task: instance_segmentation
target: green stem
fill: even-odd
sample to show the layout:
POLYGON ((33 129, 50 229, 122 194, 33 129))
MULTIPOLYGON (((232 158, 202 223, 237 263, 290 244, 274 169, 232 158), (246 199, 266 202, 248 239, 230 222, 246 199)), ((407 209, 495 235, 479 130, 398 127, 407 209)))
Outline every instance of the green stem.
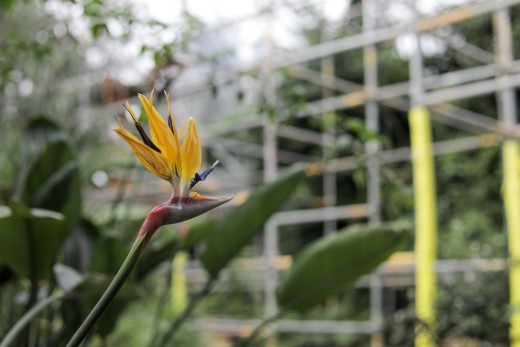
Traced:
POLYGON ((208 295, 212 288, 216 280, 216 277, 211 277, 206 283, 203 289, 198 292, 195 296, 189 303, 181 315, 175 320, 161 340, 159 347, 166 347, 171 340, 179 329, 183 324, 191 315, 193 311, 202 299, 208 295))
POLYGON ((258 337, 262 331, 264 327, 279 319, 283 314, 285 310, 281 310, 277 312, 277 313, 270 317, 264 319, 247 338, 238 340, 238 341, 234 343, 233 347, 243 347, 252 346, 252 344, 258 337))
POLYGON ((123 285, 127 279, 137 262, 149 239, 153 233, 147 232, 137 239, 134 243, 124 262, 118 271, 110 284, 85 320, 83 322, 71 339, 67 345, 67 347, 78 347, 93 327, 101 315, 105 310, 123 285))
POLYGON ((67 293, 61 293, 53 295, 47 297, 35 305, 28 311, 24 315, 21 319, 17 321, 0 343, 0 347, 7 347, 12 344, 17 336, 34 317, 39 314, 42 310, 55 301, 60 299, 64 297, 67 293))

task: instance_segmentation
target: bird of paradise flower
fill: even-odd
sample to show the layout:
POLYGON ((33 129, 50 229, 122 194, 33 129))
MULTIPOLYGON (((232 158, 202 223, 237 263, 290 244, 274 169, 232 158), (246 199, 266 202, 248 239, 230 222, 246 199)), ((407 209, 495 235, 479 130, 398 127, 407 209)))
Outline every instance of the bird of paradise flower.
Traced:
POLYGON ((145 222, 144 229, 140 234, 144 232, 149 232, 157 226, 181 222, 195 217, 230 200, 228 199, 213 198, 200 195, 191 191, 195 184, 206 179, 218 163, 217 161, 202 172, 198 173, 201 163, 201 147, 200 138, 195 120, 190 117, 178 133, 168 94, 165 92, 168 109, 167 122, 163 118, 152 104, 153 96, 153 91, 149 99, 142 94, 138 96, 149 122, 151 137, 149 137, 127 101, 125 107, 131 116, 135 126, 142 140, 140 140, 126 129, 117 121, 118 127, 114 130, 122 139, 126 141, 143 165, 155 175, 170 183, 172 188, 172 194, 170 199, 154 208, 145 222))
POLYGON ((147 216, 127 257, 103 295, 68 343, 66 347, 76 347, 80 345, 108 305, 113 299, 128 277, 153 234, 160 226, 181 222, 195 217, 227 202, 232 198, 215 198, 203 196, 191 191, 197 183, 204 180, 214 169, 218 161, 200 173, 198 173, 201 163, 201 143, 195 120, 189 118, 178 134, 168 95, 165 92, 168 108, 168 118, 166 122, 153 105, 153 90, 149 99, 142 95, 138 96, 149 122, 151 137, 149 137, 128 102, 124 104, 133 120, 141 140, 127 130, 117 121, 117 128, 113 130, 126 141, 143 165, 155 175, 169 182, 172 188, 172 193, 170 199, 154 207, 147 216))

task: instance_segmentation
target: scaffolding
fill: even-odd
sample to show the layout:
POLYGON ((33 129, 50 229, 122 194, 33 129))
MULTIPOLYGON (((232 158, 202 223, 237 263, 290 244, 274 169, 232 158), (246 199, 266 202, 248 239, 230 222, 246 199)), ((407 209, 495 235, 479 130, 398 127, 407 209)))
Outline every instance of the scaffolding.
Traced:
MULTIPOLYGON (((378 133, 382 106, 408 113, 412 107, 428 108, 433 120, 474 134, 466 137, 433 142, 431 151, 433 156, 501 145, 503 141, 513 141, 518 139, 515 91, 520 85, 520 61, 513 58, 510 8, 520 4, 520 0, 494 0, 471 2, 432 14, 423 14, 415 1, 402 2, 414 15, 408 20, 395 22, 380 20, 379 15, 389 3, 385 0, 364 0, 359 4, 351 5, 344 18, 362 18, 361 32, 346 37, 330 40, 289 52, 276 52, 273 34, 266 29, 265 39, 267 50, 263 60, 238 69, 227 69, 211 72, 211 86, 235 91, 247 76, 256 81, 249 87, 253 96, 262 94, 271 108, 276 104, 276 82, 273 78, 273 72, 283 68, 289 76, 322 87, 322 99, 306 103, 298 112, 297 118, 314 117, 320 119, 335 111, 363 107, 366 129, 378 133), (409 59, 409 77, 407 81, 386 85, 378 85, 378 52, 382 44, 394 46, 401 35, 413 35, 415 48, 409 59), (448 47, 479 62, 478 66, 436 75, 426 75, 421 47, 423 34, 431 35, 448 47), (496 43, 494 52, 487 51, 438 29, 473 19, 480 16, 491 16, 496 43), (335 76, 333 55, 362 49, 364 85, 335 76), (458 100, 496 93, 498 100, 498 119, 453 105, 458 100), (304 65, 311 61, 320 61, 319 72, 304 65)), ((322 222, 324 234, 335 232, 339 221, 363 218, 370 224, 381 223, 381 167, 393 163, 411 161, 411 147, 384 149, 376 142, 370 140, 364 148, 368 187, 366 202, 350 205, 338 205, 337 174, 354 170, 361 164, 355 156, 328 158, 327 151, 342 135, 333 130, 322 133, 283 123, 283 118, 252 114, 233 118, 232 122, 220 122, 217 115, 202 135, 206 150, 219 158, 227 172, 233 176, 233 185, 214 173, 224 190, 247 189, 251 184, 275 179, 280 167, 298 161, 311 162, 322 161, 326 168, 323 177, 323 206, 318 208, 279 212, 266 225, 262 242, 263 255, 249 270, 254 269, 263 285, 264 317, 270 317, 277 311, 275 289, 284 258, 279 249, 279 235, 281 226, 322 222), (322 148, 321 157, 279 148, 280 139, 305 143, 322 148), (256 143, 246 142, 230 135, 258 128, 263 137, 256 143), (255 172, 235 157, 252 157, 262 162, 263 172, 255 172)), ((370 320, 364 321, 282 320, 272 327, 270 332, 338 333, 363 333, 371 335, 371 346, 383 346, 383 287, 388 286, 413 285, 415 265, 409 256, 404 263, 389 262, 359 283, 370 289, 370 320)), ((173 87, 174 105, 178 114, 200 114, 205 110, 193 109, 195 101, 211 94, 207 79, 199 79, 200 83, 182 84, 182 88, 173 87)), ((212 317, 195 319, 190 325, 193 329, 240 334, 259 323, 259 319, 239 319, 212 317)), ((479 268, 505 269, 506 263, 497 260, 477 264, 460 261, 436 261, 433 271, 456 272, 479 268)), ((205 281, 204 273, 196 261, 188 264, 188 280, 195 284, 205 281)), ((277 1, 270 1, 257 15, 269 26, 277 1)), ((221 109, 209 100, 206 108, 224 114, 241 105, 232 104, 226 109, 221 109)), ((220 279, 223 285, 229 280, 225 272, 220 279)), ((520 299, 513 296, 513 304, 520 299)))

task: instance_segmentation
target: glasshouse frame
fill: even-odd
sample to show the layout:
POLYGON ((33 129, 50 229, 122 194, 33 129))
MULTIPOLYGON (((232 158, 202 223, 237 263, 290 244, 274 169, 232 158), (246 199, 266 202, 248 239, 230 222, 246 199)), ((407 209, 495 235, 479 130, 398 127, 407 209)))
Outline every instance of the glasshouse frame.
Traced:
MULTIPOLYGON (((409 113, 413 148, 407 147, 383 150, 375 141, 366 144, 366 161, 368 189, 366 203, 342 206, 337 205, 336 173, 354 170, 360 164, 356 157, 347 157, 324 161, 323 187, 325 207, 277 213, 265 227, 263 239, 263 257, 257 265, 262 269, 264 288, 264 316, 269 317, 277 312, 275 289, 278 281, 278 271, 288 264, 279 252, 279 228, 284 225, 315 222, 324 222, 324 234, 336 231, 337 221, 352 218, 366 218, 372 225, 381 222, 380 167, 386 164, 413 160, 415 180, 427 178, 429 188, 416 190, 416 250, 413 258, 405 255, 387 263, 359 284, 370 287, 370 321, 281 320, 271 326, 270 332, 339 333, 363 333, 371 335, 371 346, 383 346, 383 287, 392 285, 393 273, 408 274, 407 285, 416 285, 417 316, 428 324, 436 324, 433 306, 437 273, 466 271, 470 269, 505 269, 507 261, 464 260, 436 260, 435 192, 432 156, 503 145, 504 196, 509 242, 510 300, 512 305, 520 305, 520 263, 511 260, 520 259, 520 217, 510 211, 520 205, 520 185, 517 168, 519 154, 515 89, 520 86, 520 60, 513 59, 510 7, 520 4, 520 0, 508 0, 472 2, 429 16, 422 16, 415 8, 415 1, 402 1, 415 11, 416 18, 408 22, 378 28, 376 7, 386 4, 386 0, 363 0, 361 4, 349 6, 353 16, 362 16, 363 27, 361 33, 284 53, 275 52, 272 33, 266 32, 267 54, 263 61, 236 71, 215 71, 213 87, 236 83, 237 76, 260 70, 267 102, 274 106, 276 96, 270 80, 273 71, 283 68, 293 77, 323 87, 323 99, 306 104, 297 117, 318 117, 336 110, 364 107, 366 129, 378 132, 380 104, 409 113), (378 43, 393 42, 402 34, 413 35, 416 47, 409 60, 409 81, 388 85, 378 85, 378 43), (419 35, 427 32, 438 38, 451 48, 482 62, 480 66, 432 76, 425 76, 419 35), (489 52, 460 39, 431 32, 435 28, 466 21, 483 15, 491 15, 495 39, 495 52, 489 52), (331 57, 336 53, 363 49, 364 85, 336 77, 331 57), (454 101, 493 93, 497 94, 499 120, 450 104, 454 101), (473 136, 430 143, 428 139, 430 114, 434 121, 477 133, 473 136), (300 65, 312 60, 321 60, 321 72, 300 65)), ((314 161, 311 157, 278 148, 278 138, 296 139, 327 148, 335 139, 335 133, 321 133, 277 123, 266 117, 247 117, 231 126, 207 134, 206 145, 231 153, 261 157, 263 161, 263 181, 276 178, 279 165, 297 161, 314 161), (239 140, 225 138, 227 133, 261 127, 264 139, 252 150, 242 147, 239 140)), ((241 334, 255 327, 261 321, 212 317, 211 319, 197 318, 190 323, 190 327, 197 330, 241 334)), ((520 347, 520 311, 512 315, 510 333, 512 346, 520 347)), ((208 89, 208 85, 203 83, 172 91, 176 99, 208 89)), ((194 264, 187 270, 191 281, 204 281, 203 271, 194 264)), ((433 346, 433 341, 423 333, 418 332, 416 346, 433 346)), ((269 10, 258 14, 267 22, 271 20, 269 10)), ((223 166, 231 158, 222 157, 223 166)))

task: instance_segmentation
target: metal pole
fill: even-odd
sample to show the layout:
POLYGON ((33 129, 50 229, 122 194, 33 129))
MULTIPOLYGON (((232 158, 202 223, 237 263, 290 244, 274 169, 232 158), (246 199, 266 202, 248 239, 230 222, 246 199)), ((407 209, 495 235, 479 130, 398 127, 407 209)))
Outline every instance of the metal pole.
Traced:
MULTIPOLYGON (((520 152, 518 142, 514 139, 505 139, 503 147, 504 202, 507 222, 508 242, 510 265, 509 275, 510 279, 510 305, 513 311, 511 315, 509 333, 511 347, 520 347, 520 227, 520 216, 517 211, 520 206, 520 180, 518 168, 520 152)), ((498 82, 502 81, 501 76, 505 73, 513 58, 512 49, 512 42, 511 23, 508 9, 503 9, 493 13, 493 23, 495 31, 497 61, 501 68, 498 72, 498 82)), ((497 93, 499 115, 505 126, 512 129, 516 126, 517 120, 515 90, 502 84, 497 93)))
MULTIPOLYGON (((374 132, 379 132, 379 106, 375 100, 377 91, 378 81, 377 52, 375 44, 371 44, 364 47, 363 63, 364 69, 364 80, 365 88, 369 100, 365 105, 365 122, 367 130, 374 132)), ((375 154, 379 151, 379 142, 372 140, 366 143, 365 149, 367 158, 366 163, 368 180, 368 185, 367 198, 370 211, 368 221, 370 225, 381 223, 380 198, 380 187, 379 162, 378 158, 375 154)), ((380 275, 377 270, 370 277, 370 320, 373 327, 373 331, 371 335, 371 347, 382 347, 384 344, 384 337, 382 333, 383 317, 383 285, 380 275)), ((374 0, 363 0, 362 6, 363 30, 365 32, 373 33, 376 26, 376 8, 374 0)))
MULTIPOLYGON (((436 293, 436 274, 435 270, 437 233, 436 226, 436 209, 434 163, 432 154, 430 121, 429 112, 424 106, 423 64, 420 38, 420 34, 416 31, 414 32, 416 45, 415 50, 410 59, 410 93, 412 108, 409 113, 410 131, 412 150, 413 176, 415 201, 415 229, 416 283, 415 300, 416 315, 422 323, 416 326, 415 347, 435 347, 434 333, 435 329, 435 317, 434 304, 436 293)), ((418 15, 415 2, 411 1, 417 17, 418 15)))
MULTIPOLYGON (((265 278, 264 285, 264 292, 265 296, 264 307, 264 319, 274 316, 278 310, 276 298, 276 288, 278 280, 278 273, 275 267, 275 260, 278 254, 278 244, 279 240, 278 229, 276 219, 272 218, 266 224, 264 231, 264 259, 266 267, 264 274, 265 278)), ((277 127, 276 114, 265 114, 263 121, 263 150, 264 182, 268 182, 274 180, 277 175, 278 160, 277 155, 277 127)), ((269 112, 275 112, 274 108, 276 101, 275 85, 272 77, 273 69, 274 42, 271 30, 273 17, 272 13, 274 4, 273 0, 266 0, 265 4, 270 12, 267 15, 264 23, 266 26, 266 44, 268 51, 264 69, 264 90, 265 98, 269 112)), ((273 335, 276 330, 276 325, 272 324, 267 331, 267 335, 273 335)), ((274 343, 271 338, 269 344, 274 343)))
MULTIPOLYGON (((330 159, 330 152, 334 150, 335 132, 335 112, 327 112, 322 115, 322 121, 324 124, 321 147, 322 147, 322 158, 325 163, 330 159)), ((336 173, 331 171, 323 172, 323 194, 324 206, 327 207, 335 206, 337 201, 337 190, 336 173)), ((328 57, 321 60, 321 66, 322 74, 327 75, 333 75, 335 70, 333 57, 328 57)), ((324 222, 323 229, 325 235, 335 232, 337 229, 337 221, 332 219, 324 222)), ((323 88, 323 95, 325 99, 331 96, 331 90, 328 88, 323 88)))
MULTIPOLYGON (((372 44, 364 47, 364 71, 365 89, 368 95, 368 101, 365 105, 365 119, 367 130, 374 132, 379 132, 379 108, 375 99, 377 91, 378 82, 377 59, 377 55, 376 46, 372 44)), ((372 140, 366 144, 368 179, 368 202, 371 207, 371 213, 369 219, 369 223, 374 224, 380 222, 380 188, 379 165, 377 157, 375 155, 379 149, 379 142, 372 140)), ((376 24, 375 18, 376 12, 373 0, 363 0, 363 30, 372 32, 376 24)))

